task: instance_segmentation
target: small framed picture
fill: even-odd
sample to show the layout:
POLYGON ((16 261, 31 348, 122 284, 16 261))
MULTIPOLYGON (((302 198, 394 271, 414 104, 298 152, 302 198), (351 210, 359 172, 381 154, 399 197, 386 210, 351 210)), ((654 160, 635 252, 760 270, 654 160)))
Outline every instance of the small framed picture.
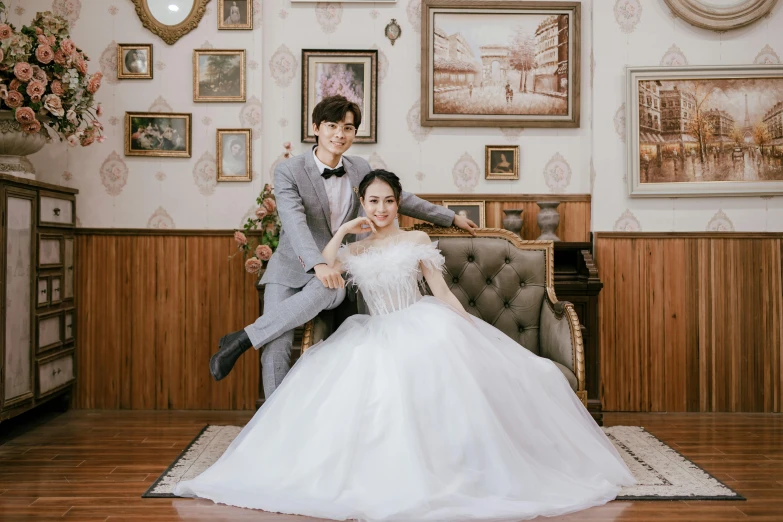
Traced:
POLYGON ((356 132, 354 143, 377 143, 377 84, 378 50, 319 50, 303 49, 302 54, 302 117, 301 141, 307 143, 316 143, 312 127, 312 109, 325 97, 341 94, 358 105, 362 114, 362 120, 356 132))
POLYGON ((246 97, 245 85, 246 81, 245 62, 245 50, 229 50, 195 49, 193 56, 193 98, 195 102, 246 102, 246 97))
POLYGON ((157 113, 125 112, 125 156, 187 157, 191 157, 191 113, 157 113))
POLYGON ((252 0, 218 0, 218 30, 251 30, 253 27, 253 4, 252 0))
POLYGON ((153 79, 153 48, 152 44, 117 44, 117 75, 118 79, 153 79))
POLYGON ((519 147, 516 145, 511 146, 501 145, 485 145, 485 179, 492 180, 514 180, 519 179, 519 147))
POLYGON ((251 129, 217 129, 217 181, 252 181, 252 164, 251 129))
POLYGON ((485 227, 485 201, 443 201, 441 205, 454 211, 457 215, 461 215, 471 220, 481 228, 485 227))

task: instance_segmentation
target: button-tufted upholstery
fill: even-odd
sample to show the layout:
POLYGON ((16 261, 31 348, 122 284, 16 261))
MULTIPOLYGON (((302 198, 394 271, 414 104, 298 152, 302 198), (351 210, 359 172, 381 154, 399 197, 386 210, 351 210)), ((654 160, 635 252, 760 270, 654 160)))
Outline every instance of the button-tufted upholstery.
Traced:
MULTIPOLYGON (((469 313, 491 324, 535 354, 551 359, 565 376, 582 401, 586 401, 583 348, 578 320, 572 304, 555 300, 553 274, 553 247, 550 241, 524 241, 508 231, 497 229, 481 229, 475 238, 457 229, 447 229, 419 224, 416 228, 426 231, 437 244, 445 258, 444 277, 451 290, 469 313)), ((328 311, 306 325, 302 345, 303 350, 327 336, 334 324, 333 316, 328 311)))

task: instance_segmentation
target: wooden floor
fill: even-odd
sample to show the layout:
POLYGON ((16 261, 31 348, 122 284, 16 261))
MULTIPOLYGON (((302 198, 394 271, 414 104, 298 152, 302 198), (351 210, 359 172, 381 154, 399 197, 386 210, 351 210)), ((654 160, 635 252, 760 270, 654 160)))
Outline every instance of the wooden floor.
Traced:
MULTIPOLYGON (((21 520, 43 522, 52 520, 149 521, 210 520, 304 521, 313 519, 279 515, 215 505, 208 501, 185 499, 141 499, 141 495, 201 429, 206 424, 245 424, 252 412, 181 412, 99 411, 77 410, 62 414, 51 413, 0 424, 0 520, 7 522, 21 520)), ((783 416, 772 414, 605 414, 606 425, 641 425, 745 497, 748 501, 661 501, 613 502, 607 505, 551 520, 584 521, 711 521, 716 520, 783 521, 783 416)))

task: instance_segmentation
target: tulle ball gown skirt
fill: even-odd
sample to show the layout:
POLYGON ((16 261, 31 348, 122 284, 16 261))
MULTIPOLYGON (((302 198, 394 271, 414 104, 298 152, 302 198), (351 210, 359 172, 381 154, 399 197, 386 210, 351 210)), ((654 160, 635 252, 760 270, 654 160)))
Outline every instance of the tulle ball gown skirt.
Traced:
POLYGON ((493 327, 479 320, 471 323, 435 298, 425 297, 408 308, 385 315, 352 317, 326 341, 305 352, 279 387, 214 465, 193 480, 179 483, 175 492, 182 496, 195 496, 234 506, 340 520, 407 521, 516 520, 567 513, 605 503, 616 496, 621 486, 633 484, 633 477, 612 445, 589 415, 554 364, 531 353, 493 327))

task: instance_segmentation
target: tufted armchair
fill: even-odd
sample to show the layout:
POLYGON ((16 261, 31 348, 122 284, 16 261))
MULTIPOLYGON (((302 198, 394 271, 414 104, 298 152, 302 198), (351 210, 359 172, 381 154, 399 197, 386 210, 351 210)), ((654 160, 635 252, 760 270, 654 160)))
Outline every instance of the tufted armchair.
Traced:
MULTIPOLYGON (((424 224, 414 228, 427 232, 432 240, 436 240, 445 260, 444 276, 451 290, 469 313, 491 324, 535 354, 550 359, 558 367, 582 402, 586 405, 584 354, 579 320, 572 304, 557 300, 554 290, 553 245, 551 241, 527 241, 504 229, 480 229, 474 237, 456 228, 442 228, 424 224)), ((345 305, 323 313, 305 325, 302 337, 302 352, 329 335, 339 324, 344 317, 358 308, 346 299, 345 305)))

